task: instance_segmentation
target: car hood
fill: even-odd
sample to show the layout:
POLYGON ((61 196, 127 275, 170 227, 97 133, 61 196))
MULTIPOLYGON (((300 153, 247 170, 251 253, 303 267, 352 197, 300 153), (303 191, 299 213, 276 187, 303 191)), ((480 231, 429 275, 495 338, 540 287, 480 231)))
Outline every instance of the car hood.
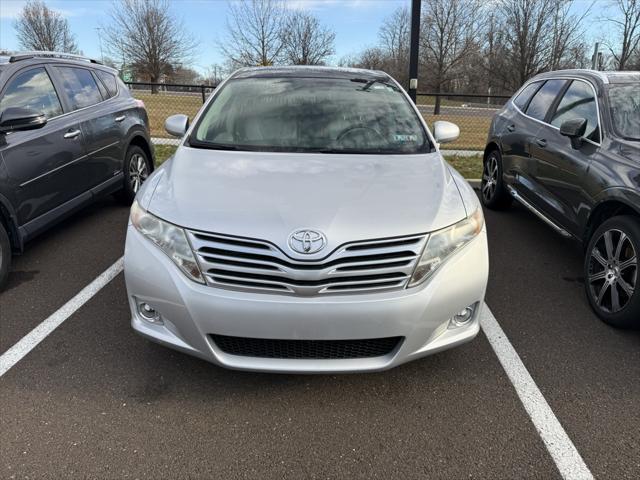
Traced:
POLYGON ((324 232, 330 250, 348 242, 424 233, 448 226, 464 218, 466 213, 460 194, 447 166, 438 153, 414 155, 362 155, 244 152, 197 149, 181 146, 172 159, 159 169, 140 196, 142 206, 164 220, 189 229, 267 240, 284 249, 289 235, 302 227, 324 232))

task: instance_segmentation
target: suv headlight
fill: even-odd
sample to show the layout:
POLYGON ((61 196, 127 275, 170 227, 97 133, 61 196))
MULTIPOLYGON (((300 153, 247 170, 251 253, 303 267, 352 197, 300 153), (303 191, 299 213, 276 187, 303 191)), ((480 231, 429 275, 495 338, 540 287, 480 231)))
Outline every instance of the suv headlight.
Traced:
POLYGON ((456 251, 468 243, 481 232, 484 224, 484 219, 482 209, 479 205, 477 210, 467 218, 447 228, 434 232, 430 234, 423 252, 413 274, 408 286, 413 287, 419 285, 432 275, 445 260, 456 251))
POLYGON ((145 210, 135 200, 131 208, 130 218, 133 225, 140 233, 150 240, 164 252, 180 269, 187 277, 196 282, 204 284, 205 282, 199 267, 185 233, 183 229, 159 219, 145 210))

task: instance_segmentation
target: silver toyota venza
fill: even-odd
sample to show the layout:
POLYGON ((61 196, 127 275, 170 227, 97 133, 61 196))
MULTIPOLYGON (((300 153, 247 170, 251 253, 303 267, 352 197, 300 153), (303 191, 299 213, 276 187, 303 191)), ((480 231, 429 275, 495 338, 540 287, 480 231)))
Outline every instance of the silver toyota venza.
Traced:
POLYGON ((175 155, 154 173, 142 187, 131 210, 125 253, 125 274, 133 328, 148 339, 230 368, 277 372, 342 372, 383 370, 471 340, 477 334, 488 274, 488 250, 482 210, 472 188, 440 155, 438 144, 456 139, 459 128, 447 122, 435 122, 433 136, 403 89, 387 74, 365 70, 301 67, 293 68, 251 68, 238 71, 218 87, 191 124, 182 114, 168 118, 166 131, 182 138, 175 155))

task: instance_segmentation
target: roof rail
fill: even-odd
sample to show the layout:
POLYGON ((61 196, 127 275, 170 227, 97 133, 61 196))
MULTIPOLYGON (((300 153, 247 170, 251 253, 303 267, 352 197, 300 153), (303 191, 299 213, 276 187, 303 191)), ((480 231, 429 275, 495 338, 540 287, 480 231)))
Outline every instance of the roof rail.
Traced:
POLYGON ((21 52, 14 55, 10 56, 9 63, 13 63, 19 61, 27 59, 36 58, 56 58, 76 60, 86 61, 95 64, 102 64, 102 63, 94 59, 80 55, 73 54, 61 52, 43 51, 29 51, 25 52, 21 52))

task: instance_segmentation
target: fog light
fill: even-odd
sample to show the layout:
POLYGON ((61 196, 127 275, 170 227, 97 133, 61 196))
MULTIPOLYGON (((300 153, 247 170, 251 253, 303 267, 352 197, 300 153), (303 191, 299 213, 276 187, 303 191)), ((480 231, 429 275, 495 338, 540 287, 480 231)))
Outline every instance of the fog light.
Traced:
POLYGON ((147 303, 141 302, 138 306, 138 310, 141 317, 145 320, 151 323, 158 324, 163 324, 160 314, 147 303))
POLYGON ((467 307, 462 310, 453 316, 450 320, 450 327, 461 327, 469 324, 473 320, 475 311, 475 304, 467 307))

